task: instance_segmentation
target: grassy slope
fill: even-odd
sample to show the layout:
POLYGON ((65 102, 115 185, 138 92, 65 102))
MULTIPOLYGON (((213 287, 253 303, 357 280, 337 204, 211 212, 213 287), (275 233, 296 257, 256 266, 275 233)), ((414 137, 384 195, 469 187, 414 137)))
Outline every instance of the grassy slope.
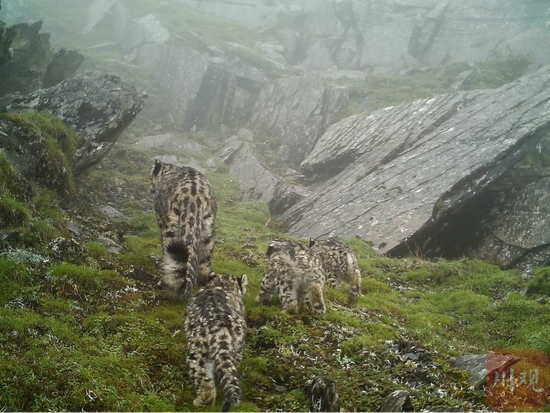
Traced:
MULTIPOLYGON (((328 314, 319 320, 306 314, 295 316, 281 314, 277 302, 265 307, 254 302, 266 265, 264 254, 269 239, 281 236, 264 203, 240 201, 237 185, 221 166, 218 172, 208 171, 220 202, 214 270, 234 274, 247 273, 251 281, 247 297, 248 343, 241 370, 244 393, 243 410, 306 410, 305 381, 319 374, 335 378, 344 410, 376 410, 384 397, 395 389, 411 390, 415 410, 435 405, 450 407, 467 400, 480 409, 484 404, 484 392, 468 388, 467 377, 449 363, 449 356, 513 347, 542 349, 550 355, 550 304, 519 295, 518 291, 525 285, 516 271, 504 271, 481 262, 469 260, 428 262, 419 258, 391 259, 377 256, 363 240, 351 239, 349 243, 358 254, 364 275, 364 296, 352 306, 347 303, 345 291, 327 291, 328 314), (412 342, 427 350, 429 358, 418 364, 399 362, 396 348, 398 341, 412 342)), ((62 209, 62 215, 87 231, 76 244, 63 241, 54 230, 43 242, 19 241, 18 249, 4 250, 0 256, 0 276, 3 287, 0 297, 0 402, 10 410, 133 410, 195 410, 192 387, 186 373, 184 340, 181 323, 185 305, 165 301, 155 285, 158 278, 159 237, 148 191, 148 171, 154 154, 121 143, 105 163, 79 180, 80 196, 62 209), (126 213, 127 219, 107 219, 91 207, 109 200, 126 213), (109 237, 123 247, 117 252, 110 251, 104 237, 109 237)), ((550 270, 537 268, 537 291, 547 297, 550 270)), ((32 222, 52 222, 36 214, 32 222)))

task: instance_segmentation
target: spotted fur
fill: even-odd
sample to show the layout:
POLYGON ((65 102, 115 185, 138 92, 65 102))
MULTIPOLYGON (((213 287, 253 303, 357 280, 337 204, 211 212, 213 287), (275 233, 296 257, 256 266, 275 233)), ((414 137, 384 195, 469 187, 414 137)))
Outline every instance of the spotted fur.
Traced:
POLYGON ((308 381, 308 385, 306 391, 310 404, 310 412, 340 412, 340 404, 339 397, 336 391, 336 385, 333 379, 325 377, 319 377, 308 381))
POLYGON ((244 300, 248 277, 244 274, 238 277, 210 272, 208 283, 197 292, 191 299, 187 308, 184 320, 184 328, 187 344, 186 358, 189 370, 189 374, 195 387, 196 397, 193 403, 197 406, 210 406, 215 403, 216 395, 216 384, 222 388, 224 395, 222 411, 228 411, 241 402, 242 394, 238 373, 238 368, 242 360, 245 341, 246 328, 244 300))
POLYGON ((302 301, 316 314, 324 314, 326 310, 323 291, 325 280, 319 260, 309 247, 300 242, 288 241, 274 241, 269 244, 267 252, 268 266, 260 287, 260 293, 256 298, 257 302, 266 303, 270 301, 276 290, 284 310, 293 313, 298 313, 302 301))
POLYGON ((217 209, 217 204, 213 189, 205 176, 195 169, 188 167, 179 167, 174 165, 163 163, 157 160, 151 172, 151 191, 154 195, 154 203, 158 224, 160 229, 163 252, 162 273, 164 286, 168 296, 176 299, 185 300, 190 297, 196 285, 203 285, 210 270, 214 246, 214 225, 217 209))
POLYGON ((327 285, 334 288, 340 287, 342 279, 350 282, 350 288, 349 295, 352 300, 361 296, 361 281, 362 277, 358 262, 357 256, 350 247, 343 243, 334 239, 316 240, 310 239, 309 247, 318 255, 325 275, 327 285))

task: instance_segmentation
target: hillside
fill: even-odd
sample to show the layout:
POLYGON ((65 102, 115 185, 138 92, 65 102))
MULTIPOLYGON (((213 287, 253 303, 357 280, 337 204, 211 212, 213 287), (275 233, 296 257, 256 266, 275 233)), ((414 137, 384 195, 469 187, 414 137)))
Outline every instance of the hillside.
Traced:
MULTIPOLYGON (((182 330, 183 305, 166 301, 158 289, 159 235, 148 189, 148 175, 154 156, 162 153, 139 150, 132 144, 121 142, 97 168, 76 179, 77 195, 72 201, 61 204, 45 192, 17 227, 3 228, 4 247, 0 255, 0 272, 2 280, 0 335, 1 351, 0 405, 12 411, 78 410, 129 411, 194 410, 192 389, 186 373, 184 338, 182 330), (125 215, 111 218, 100 210, 108 204, 125 215)), ((534 278, 524 282, 517 271, 504 271, 476 260, 426 261, 419 257, 392 259, 376 256, 366 242, 356 238, 348 242, 360 257, 364 296, 354 305, 347 305, 346 291, 327 291, 328 314, 319 320, 305 313, 297 316, 280 313, 277 301, 266 307, 254 302, 266 265, 264 254, 270 239, 283 236, 262 202, 241 202, 237 186, 218 161, 216 170, 207 169, 207 175, 214 185, 220 205, 213 270, 237 275, 245 272, 251 280, 246 302, 249 330, 241 376, 244 392, 242 410, 261 411, 280 409, 297 411, 309 409, 304 390, 307 380, 319 375, 335 378, 343 410, 375 411, 390 392, 399 389, 410 391, 414 410, 468 405, 477 410, 486 408, 484 388, 470 389, 467 374, 453 367, 449 357, 506 348, 537 348, 550 355, 549 268, 536 268, 534 278), (415 362, 401 357, 413 348, 423 349, 415 362)), ((205 152, 195 160, 204 166, 211 155, 205 152)))

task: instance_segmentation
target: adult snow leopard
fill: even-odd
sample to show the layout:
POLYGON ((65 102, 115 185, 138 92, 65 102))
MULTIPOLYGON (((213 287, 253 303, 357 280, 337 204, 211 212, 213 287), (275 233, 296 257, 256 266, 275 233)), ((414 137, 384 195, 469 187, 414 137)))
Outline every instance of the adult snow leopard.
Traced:
POLYGON ((175 299, 186 300, 191 296, 196 284, 203 285, 210 270, 214 246, 214 225, 217 209, 217 203, 213 189, 206 177, 198 171, 189 167, 181 167, 156 160, 151 172, 151 191, 154 195, 154 205, 161 236, 161 240, 163 252, 162 273, 164 287, 168 296, 175 299))
POLYGON ((309 247, 298 241, 272 241, 267 248, 268 267, 260 287, 260 293, 256 298, 256 302, 268 303, 276 290, 284 310, 294 314, 299 311, 301 301, 308 305, 315 314, 320 315, 326 312, 323 289, 325 281, 325 277, 319 260, 309 247))
POLYGON ((189 369, 189 374, 194 384, 196 395, 193 403, 197 406, 208 406, 215 404, 216 394, 216 383, 222 388, 224 395, 222 411, 228 411, 241 402, 242 394, 237 370, 242 360, 245 341, 246 328, 244 300, 248 277, 244 274, 238 277, 211 272, 208 277, 208 283, 199 290, 191 299, 187 308, 184 320, 184 328, 187 344, 186 358, 189 369))

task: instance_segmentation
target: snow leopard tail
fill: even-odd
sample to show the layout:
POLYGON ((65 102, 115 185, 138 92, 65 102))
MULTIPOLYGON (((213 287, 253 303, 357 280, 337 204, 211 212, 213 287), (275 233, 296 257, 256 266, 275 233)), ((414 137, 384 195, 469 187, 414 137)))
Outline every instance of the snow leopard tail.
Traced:
POLYGON ((222 411, 227 412, 240 403, 242 398, 242 392, 239 379, 238 372, 239 357, 233 347, 233 343, 225 341, 223 337, 231 337, 230 333, 216 335, 220 338, 216 346, 218 351, 215 357, 215 375, 224 394, 224 401, 222 407, 222 411))
POLYGON ((199 242, 197 237, 189 237, 188 242, 186 242, 182 239, 175 238, 165 245, 163 257, 163 282, 166 293, 169 297, 178 300, 186 300, 190 298, 196 285, 199 256, 199 242))

